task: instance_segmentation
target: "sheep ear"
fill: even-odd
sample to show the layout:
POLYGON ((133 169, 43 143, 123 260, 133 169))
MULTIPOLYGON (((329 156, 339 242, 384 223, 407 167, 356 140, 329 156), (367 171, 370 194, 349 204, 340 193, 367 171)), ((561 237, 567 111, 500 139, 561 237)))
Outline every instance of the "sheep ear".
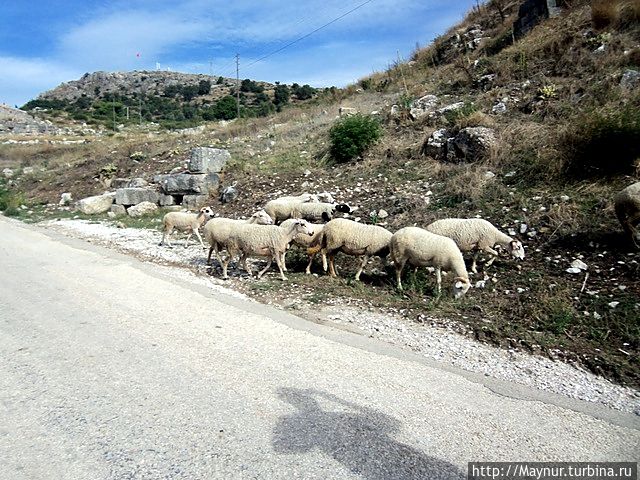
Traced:
POLYGON ((463 283, 459 280, 457 281, 456 281, 454 286, 456 287, 454 288, 461 289, 463 287, 463 283))

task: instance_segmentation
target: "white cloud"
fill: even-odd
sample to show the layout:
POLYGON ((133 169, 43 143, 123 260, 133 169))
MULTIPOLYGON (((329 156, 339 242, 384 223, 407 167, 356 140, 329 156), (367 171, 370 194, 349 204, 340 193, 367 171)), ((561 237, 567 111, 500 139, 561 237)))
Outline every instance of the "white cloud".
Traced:
POLYGON ((12 57, 0 56, 0 92, 0 101, 12 105, 22 105, 39 93, 54 87, 63 82, 80 76, 81 72, 63 65, 59 63, 43 59, 27 59, 12 57))

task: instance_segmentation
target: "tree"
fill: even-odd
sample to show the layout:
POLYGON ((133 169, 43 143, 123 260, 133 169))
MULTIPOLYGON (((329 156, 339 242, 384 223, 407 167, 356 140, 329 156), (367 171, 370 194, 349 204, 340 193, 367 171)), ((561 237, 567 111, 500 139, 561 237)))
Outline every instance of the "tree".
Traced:
POLYGON ((201 80, 198 85, 198 92, 197 90, 198 95, 206 95, 210 93, 211 87, 211 82, 208 80, 201 80))
POLYGON ((288 85, 281 85, 277 83, 275 88, 274 95, 274 102, 276 107, 279 112, 283 106, 289 103, 290 95, 290 91, 288 85))

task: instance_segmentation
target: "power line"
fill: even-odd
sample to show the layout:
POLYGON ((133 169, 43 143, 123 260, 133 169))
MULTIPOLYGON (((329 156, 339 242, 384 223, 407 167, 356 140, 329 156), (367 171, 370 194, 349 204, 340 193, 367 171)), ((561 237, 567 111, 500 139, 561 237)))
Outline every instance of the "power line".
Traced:
POLYGON ((310 32, 298 38, 278 49, 248 64, 245 68, 248 68, 253 65, 295 44, 321 30, 343 18, 364 6, 367 4, 372 2, 374 0, 366 0, 366 1, 358 5, 352 9, 321 26, 310 32))
POLYGON ((274 55, 307 38, 321 30, 338 21, 361 8, 366 5, 372 2, 374 0, 366 0, 348 11, 333 19, 308 33, 269 53, 248 64, 244 68, 246 69, 264 60, 269 57, 274 55))

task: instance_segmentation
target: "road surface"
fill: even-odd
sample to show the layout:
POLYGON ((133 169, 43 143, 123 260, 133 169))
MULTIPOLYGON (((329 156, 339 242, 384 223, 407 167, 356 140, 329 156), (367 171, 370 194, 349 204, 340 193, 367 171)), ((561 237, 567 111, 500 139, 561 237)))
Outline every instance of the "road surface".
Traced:
POLYGON ((468 461, 637 461, 640 444, 638 417, 460 373, 375 341, 307 322, 263 305, 231 297, 158 273, 158 267, 77 240, 65 238, 0 218, 0 480, 8 479, 375 479, 464 479, 468 461))

